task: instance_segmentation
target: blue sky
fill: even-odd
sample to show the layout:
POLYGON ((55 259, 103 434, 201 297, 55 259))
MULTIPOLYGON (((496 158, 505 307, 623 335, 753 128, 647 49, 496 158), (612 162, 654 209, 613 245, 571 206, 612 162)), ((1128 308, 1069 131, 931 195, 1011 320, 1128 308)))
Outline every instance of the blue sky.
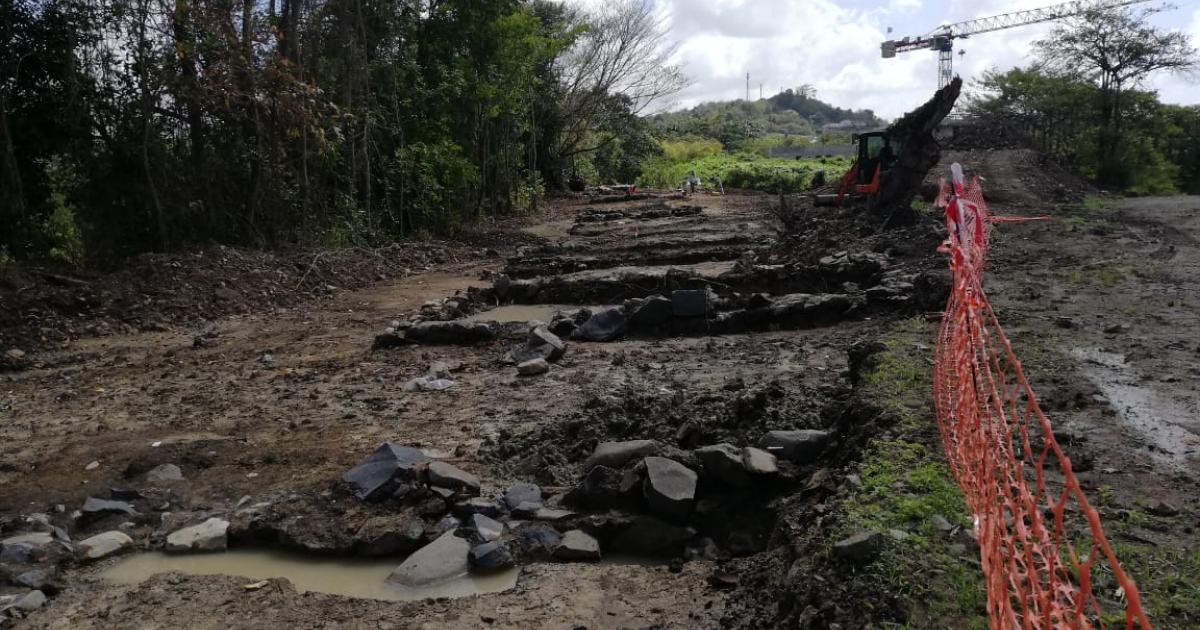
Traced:
MULTIPOLYGON (((678 60, 694 83, 671 102, 672 107, 690 106, 707 100, 726 100, 744 97, 746 71, 751 74, 752 96, 756 98, 760 81, 766 95, 805 83, 815 85, 819 97, 842 107, 869 108, 886 118, 895 117, 925 101, 936 86, 936 53, 924 51, 909 52, 889 60, 880 59, 879 44, 886 38, 925 34, 938 24, 1057 4, 1052 0, 654 0, 669 26, 672 38, 680 43, 678 60), (889 26, 895 30, 890 37, 885 32, 889 26)), ((958 74, 969 80, 991 67, 1007 68, 1028 63, 1032 58, 1032 43, 1051 29, 1045 24, 986 34, 958 43, 967 54, 956 58, 958 74)), ((1153 78, 1150 85, 1168 102, 1200 104, 1200 76, 1180 77, 1164 75, 1153 78)), ((1158 24, 1186 32, 1200 49, 1200 0, 1175 1, 1176 8, 1154 18, 1158 24)))

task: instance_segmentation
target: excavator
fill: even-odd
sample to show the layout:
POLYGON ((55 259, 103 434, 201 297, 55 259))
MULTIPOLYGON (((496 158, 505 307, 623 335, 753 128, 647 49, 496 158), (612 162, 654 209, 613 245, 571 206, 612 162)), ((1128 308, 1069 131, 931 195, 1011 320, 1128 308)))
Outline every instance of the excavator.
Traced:
POLYGON ((1075 0, 1050 6, 942 25, 924 35, 882 42, 881 48, 882 58, 895 58, 897 54, 920 50, 930 50, 939 53, 938 91, 932 100, 883 131, 876 131, 855 135, 856 161, 835 189, 826 187, 813 192, 815 205, 841 205, 848 199, 866 199, 873 208, 882 209, 909 202, 912 198, 911 189, 920 184, 920 179, 936 161, 937 145, 930 134, 952 108, 960 89, 951 85, 960 82, 953 74, 954 45, 956 40, 993 32, 1082 15, 1095 10, 1111 10, 1142 3, 1148 0, 1075 0))
POLYGON ((902 147, 900 140, 893 140, 886 130, 879 130, 860 134, 854 134, 851 139, 856 146, 856 158, 851 168, 841 179, 836 194, 814 194, 815 205, 842 205, 847 196, 871 198, 877 194, 884 179, 890 174, 902 147))

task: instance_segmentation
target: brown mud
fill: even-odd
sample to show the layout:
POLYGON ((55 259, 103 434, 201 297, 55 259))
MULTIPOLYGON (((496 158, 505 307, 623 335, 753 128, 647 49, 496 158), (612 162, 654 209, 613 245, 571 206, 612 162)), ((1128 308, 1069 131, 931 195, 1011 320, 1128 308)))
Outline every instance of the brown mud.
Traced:
MULTIPOLYGON (((19 370, 6 373, 0 405, 0 539, 27 530, 26 516, 44 512, 74 540, 119 528, 142 550, 158 549, 172 525, 218 514, 231 520, 230 546, 344 558, 363 552, 363 531, 417 521, 427 542, 449 507, 427 499, 367 504, 341 490, 336 480, 383 441, 412 446, 479 477, 486 498, 522 481, 541 485, 548 505, 576 512, 553 528, 580 528, 595 534, 604 552, 635 553, 644 563, 568 563, 522 558, 515 589, 463 598, 389 602, 316 593, 279 580, 248 590, 257 579, 164 573, 139 584, 112 583, 102 575, 124 559, 58 563, 57 594, 18 627, 669 627, 858 627, 894 616, 856 616, 853 601, 809 615, 806 598, 824 578, 787 573, 870 437, 888 429, 858 401, 851 349, 880 336, 891 322, 939 310, 937 282, 921 276, 943 270, 936 217, 900 232, 884 232, 853 210, 800 209, 804 234, 780 239, 772 195, 740 195, 606 203, 601 217, 585 200, 562 200, 492 257, 472 248, 397 274, 273 308, 181 315, 158 330, 128 330, 30 349, 19 370), (619 306, 679 288, 705 288, 718 300, 706 319, 781 303, 780 297, 818 289, 860 299, 863 307, 818 320, 763 321, 719 335, 667 327, 602 343, 568 339, 566 354, 543 376, 520 378, 505 356, 524 340, 505 335, 471 345, 406 344, 372 351, 372 339, 384 330, 461 317, 504 322, 545 321, 564 308, 619 306), (645 511, 642 506, 590 507, 570 501, 598 442, 652 438, 666 455, 702 473, 687 539, 648 550, 627 534, 645 511), (810 461, 781 461, 778 476, 740 492, 724 487, 695 460, 695 448, 722 443, 752 447, 766 430, 826 430, 832 437, 810 461), (87 496, 108 497, 112 489, 137 490, 136 515, 72 519, 87 496), (498 276, 558 289, 515 300, 495 293, 498 276), (453 384, 443 391, 404 391, 436 363, 453 384), (183 481, 149 482, 146 471, 165 463, 180 466, 183 481), (615 273, 620 266, 652 270, 636 277, 615 273)), ((1105 518, 1120 522, 1119 534, 1194 553, 1198 405, 1197 276, 1200 201, 1175 198, 1136 200, 1094 211, 1055 207, 1059 222, 1000 226, 988 283, 994 303, 1055 422, 1078 437, 1068 442, 1072 459, 1093 462, 1080 476, 1096 493, 1106 487, 1105 518), (1132 510, 1162 502, 1175 511, 1145 527, 1132 510), (1080 358, 1080 352, 1124 357, 1110 365, 1080 358)), ((993 155, 988 180, 1030 177, 993 155)))

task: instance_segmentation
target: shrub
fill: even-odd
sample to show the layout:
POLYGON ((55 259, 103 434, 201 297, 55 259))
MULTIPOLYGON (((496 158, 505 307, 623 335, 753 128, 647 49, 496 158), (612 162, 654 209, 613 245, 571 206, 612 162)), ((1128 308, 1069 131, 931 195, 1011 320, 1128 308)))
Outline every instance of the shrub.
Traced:
POLYGON ((686 179, 689 172, 694 169, 706 186, 713 186, 718 178, 725 187, 791 193, 804 190, 816 170, 825 169, 829 181, 833 181, 849 169, 850 162, 843 158, 822 160, 794 160, 779 158, 767 158, 754 154, 741 153, 732 155, 728 154, 710 155, 697 160, 675 163, 667 163, 663 160, 656 160, 644 171, 639 183, 647 187, 670 188, 677 186, 686 179))
POLYGON ((76 209, 71 199, 74 192, 78 189, 79 181, 75 168, 60 156, 54 156, 44 162, 43 166, 49 191, 47 199, 49 212, 40 227, 40 236, 45 242, 47 255, 51 261, 73 268, 79 268, 84 263, 85 257, 84 237, 77 220, 76 209))

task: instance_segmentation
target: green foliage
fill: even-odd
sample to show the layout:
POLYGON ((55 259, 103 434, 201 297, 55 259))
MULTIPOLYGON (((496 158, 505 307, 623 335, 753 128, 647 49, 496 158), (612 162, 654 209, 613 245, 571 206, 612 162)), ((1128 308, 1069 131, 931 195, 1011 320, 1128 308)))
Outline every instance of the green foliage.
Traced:
POLYGON ((1200 194, 1200 105, 1185 106, 1163 105, 1161 111, 1169 126, 1169 130, 1165 139, 1165 154, 1167 159, 1178 167, 1176 184, 1184 192, 1190 194, 1200 194))
POLYGON ((537 202, 545 196, 545 185, 539 173, 532 172, 525 181, 521 182, 515 190, 513 196, 512 203, 518 212, 529 212, 536 209, 537 202))
MULTIPOLYGON (((286 3, 273 15, 266 4, 12 2, 0 10, 0 218, 0 243, 16 258, 47 257, 72 266, 87 260, 110 262, 147 250, 168 250, 199 242, 352 245, 453 228, 464 221, 527 209, 541 193, 537 145, 567 130, 541 117, 543 103, 558 97, 555 63, 579 32, 556 21, 553 3, 530 0, 359 3, 349 0, 286 3)), ((603 168, 630 174, 657 148, 642 122, 639 135, 623 134, 602 159, 603 168)), ((612 97, 603 124, 583 131, 606 139, 615 130, 639 128, 626 105, 612 97)))
POLYGON ((824 169, 830 181, 839 177, 850 168, 850 162, 843 158, 796 160, 763 157, 755 154, 741 153, 737 154, 713 154, 693 160, 673 162, 664 157, 650 161, 643 173, 639 183, 647 187, 670 188, 679 186, 693 169, 706 186, 715 186, 718 179, 725 187, 758 190, 769 192, 797 192, 805 190, 815 170, 824 169))
POLYGON ((80 184, 75 169, 60 156, 55 156, 46 162, 44 167, 50 193, 47 202, 51 208, 41 226, 41 237, 45 241, 47 256, 53 262, 74 268, 81 267, 85 258, 84 239, 76 217, 76 208, 70 199, 80 184))
POLYGON ((693 139, 661 140, 661 159, 669 163, 675 164, 695 161, 704 158, 721 154, 723 150, 723 146, 719 141, 707 139, 691 138, 693 139))
POLYGON ((876 355, 863 377, 864 396, 872 403, 894 414, 900 420, 885 436, 873 438, 865 448, 856 471, 861 483, 840 498, 834 509, 837 524, 830 542, 865 531, 901 530, 907 535, 901 540, 889 536, 880 557, 856 576, 861 587, 899 598, 909 612, 908 627, 987 628, 985 584, 977 567, 952 548, 953 541, 935 527, 931 518, 938 515, 965 529, 971 526, 963 499, 941 454, 927 397, 931 387, 928 343, 936 331, 925 321, 916 318, 895 323, 883 339, 887 350, 876 355))
POLYGON ((1030 141, 1060 160, 1073 166, 1086 176, 1114 189, 1135 195, 1173 194, 1181 190, 1200 190, 1200 110, 1160 104, 1155 93, 1127 89, 1120 94, 1118 122, 1107 121, 1101 88, 1076 76, 1051 75, 1041 70, 1016 68, 1005 72, 993 71, 985 74, 979 83, 984 92, 969 102, 968 111, 1013 134, 1030 141))
POLYGON ((456 227, 464 217, 462 211, 454 214, 452 204, 464 195, 465 191, 478 184, 479 176, 474 165, 463 154, 463 149, 453 142, 444 141, 436 144, 416 143, 398 149, 389 170, 392 193, 406 199, 408 211, 407 223, 412 226, 444 230, 456 227))
POLYGON ((606 100, 607 114, 600 119, 600 123, 584 143, 595 149, 579 155, 579 159, 588 161, 595 174, 595 181, 610 183, 632 183, 637 179, 648 161, 663 154, 663 149, 651 133, 649 125, 644 118, 634 115, 632 111, 632 104, 627 98, 616 96, 606 100))
POLYGON ((1086 195, 1083 201, 1082 205, 1085 210, 1092 212, 1102 211, 1108 209, 1112 203, 1110 199, 1097 195, 1086 195))
POLYGON ((16 275, 16 267, 15 260, 9 252, 6 246, 0 245, 0 281, 10 283, 16 275))
POLYGON ((835 107, 817 99, 812 90, 788 90, 766 100, 705 103, 688 110, 658 114, 652 118, 652 124, 659 134, 668 137, 698 136, 716 139, 726 146, 746 150, 753 150, 739 145, 750 139, 770 135, 808 137, 819 133, 824 125, 848 121, 862 128, 875 128, 883 125, 871 110, 854 111, 835 107))
POLYGON ((783 148, 807 147, 810 143, 806 137, 800 136, 779 134, 768 134, 743 141, 735 147, 737 151, 756 154, 766 157, 770 157, 772 151, 783 148))

